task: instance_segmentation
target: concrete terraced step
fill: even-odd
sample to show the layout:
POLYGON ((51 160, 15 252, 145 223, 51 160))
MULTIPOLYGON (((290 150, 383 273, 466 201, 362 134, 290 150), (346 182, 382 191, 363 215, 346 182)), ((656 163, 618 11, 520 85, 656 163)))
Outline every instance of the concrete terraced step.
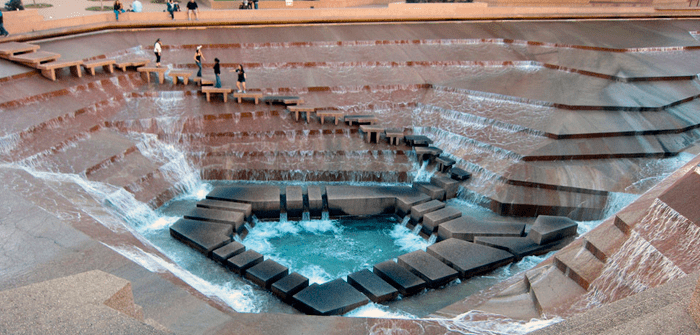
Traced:
POLYGON ((527 281, 537 309, 541 315, 557 315, 556 310, 572 304, 580 299, 580 296, 587 292, 574 281, 568 277, 553 265, 547 265, 542 267, 526 272, 527 281))
POLYGON ((559 252, 554 257, 554 263, 556 267, 570 278, 576 282, 583 288, 588 290, 591 282, 600 275, 604 267, 604 263, 596 257, 584 247, 585 240, 580 239, 571 244, 559 252))
POLYGON ((124 156, 131 151, 137 150, 135 146, 137 144, 125 136, 109 129, 100 129, 90 134, 87 138, 82 139, 71 146, 57 152, 45 155, 39 159, 39 165, 45 165, 51 169, 64 173, 82 173, 97 169, 100 165, 108 163, 124 156))
POLYGON ((122 157, 92 170, 86 174, 88 179, 94 181, 98 181, 121 187, 126 187, 132 184, 137 184, 146 179, 152 178, 155 174, 159 173, 158 169, 161 165, 144 156, 137 150, 132 150, 122 157))
POLYGON ((526 280, 519 280, 516 283, 505 289, 478 306, 478 310, 494 314, 507 315, 510 317, 523 320, 528 320, 541 317, 536 305, 530 292, 526 280))
POLYGON ((550 189, 503 184, 502 183, 481 187, 479 183, 471 182, 462 185, 467 189, 482 195, 490 200, 489 208, 499 215, 528 216, 544 215, 567 216, 575 220, 600 220, 608 200, 606 195, 561 191, 550 189))

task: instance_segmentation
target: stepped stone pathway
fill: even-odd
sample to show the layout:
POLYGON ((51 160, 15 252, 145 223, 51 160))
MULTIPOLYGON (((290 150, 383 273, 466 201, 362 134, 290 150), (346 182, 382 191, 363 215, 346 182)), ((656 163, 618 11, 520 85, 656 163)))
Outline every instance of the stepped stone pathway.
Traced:
POLYGON ((576 234, 575 223, 568 218, 544 217, 538 218, 527 236, 517 238, 528 241, 529 244, 505 247, 498 245, 494 247, 480 244, 479 239, 499 234, 523 234, 525 225, 502 223, 491 229, 483 229, 490 224, 477 222, 469 235, 461 235, 462 239, 450 238, 432 245, 426 251, 420 250, 399 256, 397 261, 389 260, 374 265, 371 271, 367 269, 348 275, 347 281, 340 278, 327 283, 309 285, 309 279, 285 267, 254 250, 247 249, 233 238, 244 239, 256 219, 278 220, 288 210, 301 217, 313 210, 327 211, 331 218, 343 216, 364 217, 375 215, 401 213, 407 222, 416 217, 414 224, 429 228, 423 231, 437 239, 440 226, 454 221, 475 222, 473 218, 460 220, 461 212, 441 201, 435 200, 415 187, 393 186, 310 185, 306 187, 296 185, 283 187, 268 185, 217 186, 187 214, 169 228, 172 236, 263 288, 305 313, 317 315, 343 314, 370 301, 379 302, 396 299, 398 295, 411 296, 426 289, 438 289, 458 278, 467 278, 488 272, 522 257, 562 246, 562 240, 576 234), (467 241, 467 236, 477 243, 467 241))

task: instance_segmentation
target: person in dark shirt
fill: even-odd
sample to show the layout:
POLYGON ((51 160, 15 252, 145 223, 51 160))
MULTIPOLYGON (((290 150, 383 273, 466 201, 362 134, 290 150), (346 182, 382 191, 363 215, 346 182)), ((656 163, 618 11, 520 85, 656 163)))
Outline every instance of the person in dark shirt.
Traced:
POLYGON ((2 11, 0 11, 0 36, 5 36, 5 37, 9 35, 8 31, 4 28, 4 24, 2 11))
POLYGON ((246 91, 246 74, 242 66, 242 64, 239 64, 237 68, 234 70, 230 70, 231 72, 235 71, 236 72, 238 76, 236 85, 239 93, 245 93, 246 91))
POLYGON ((216 77, 216 81, 215 88, 221 88, 220 71, 220 62, 218 58, 213 59, 215 60, 214 71, 216 77))
POLYGON ((198 21, 198 6, 195 0, 191 0, 187 3, 188 15, 188 20, 191 20, 191 13, 194 13, 196 21, 197 19, 198 21))
POLYGON ((203 53, 201 51, 202 46, 201 45, 197 47, 196 50, 194 57, 195 62, 198 67, 197 77, 201 77, 202 75, 202 62, 204 59, 203 53))
POLYGON ((117 22, 119 19, 119 13, 124 13, 125 11, 123 8, 123 6, 120 0, 116 0, 114 3, 113 9, 115 14, 116 20, 117 22))

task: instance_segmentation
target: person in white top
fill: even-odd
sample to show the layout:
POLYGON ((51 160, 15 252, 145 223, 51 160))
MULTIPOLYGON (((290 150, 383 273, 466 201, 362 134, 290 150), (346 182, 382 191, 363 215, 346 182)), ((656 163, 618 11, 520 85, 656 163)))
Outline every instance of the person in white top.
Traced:
POLYGON ((156 58, 156 66, 159 67, 160 65, 161 58, 162 46, 160 40, 160 38, 158 38, 155 43, 154 46, 154 51, 156 58))
POLYGON ((137 12, 142 12, 142 5, 140 1, 138 0, 134 0, 131 5, 131 11, 134 12, 139 13, 137 12))

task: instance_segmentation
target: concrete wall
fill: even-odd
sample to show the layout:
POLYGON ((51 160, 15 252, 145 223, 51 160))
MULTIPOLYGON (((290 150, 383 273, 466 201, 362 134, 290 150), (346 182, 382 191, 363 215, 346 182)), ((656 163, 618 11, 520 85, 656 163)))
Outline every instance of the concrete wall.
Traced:
MULTIPOLYGON (((114 14, 110 12, 65 19, 46 20, 33 9, 4 13, 5 28, 12 34, 8 40, 18 40, 51 36, 104 29, 169 26, 176 26, 291 23, 326 22, 406 21, 457 19, 478 19, 562 17, 650 17, 659 14, 653 7, 490 7, 484 3, 389 3, 386 7, 354 8, 318 8, 312 9, 294 8, 254 10, 220 10, 200 12, 200 21, 187 21, 186 12, 175 13, 176 20, 171 20, 167 12, 124 13, 120 15, 120 21, 116 23, 114 14), (23 33, 35 33, 30 35, 16 36, 23 33)), ((301 1, 307 5, 318 3, 337 4, 337 0, 301 1)), ((667 16, 681 16, 694 15, 695 11, 685 11, 681 13, 663 13, 667 16)), ((384 0, 340 0, 344 3, 368 1, 386 1, 384 0)))

